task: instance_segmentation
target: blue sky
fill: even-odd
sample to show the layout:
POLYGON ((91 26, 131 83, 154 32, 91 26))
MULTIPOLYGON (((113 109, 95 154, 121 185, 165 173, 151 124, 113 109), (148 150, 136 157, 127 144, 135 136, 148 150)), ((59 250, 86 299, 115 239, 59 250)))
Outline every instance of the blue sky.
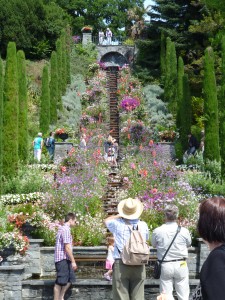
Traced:
POLYGON ((145 0, 144 5, 146 7, 149 5, 153 4, 155 2, 152 0, 145 0))

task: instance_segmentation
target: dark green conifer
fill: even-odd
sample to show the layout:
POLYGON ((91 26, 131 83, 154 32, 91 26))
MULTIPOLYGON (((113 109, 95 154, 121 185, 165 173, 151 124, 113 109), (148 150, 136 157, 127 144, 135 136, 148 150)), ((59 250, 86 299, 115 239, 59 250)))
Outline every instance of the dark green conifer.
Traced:
POLYGON ((204 76, 203 81, 204 103, 205 130, 205 137, 204 158, 206 159, 219 161, 220 157, 219 144, 219 135, 218 112, 217 89, 216 82, 214 66, 214 55, 213 50, 210 46, 205 50, 204 63, 204 76))
POLYGON ((174 114, 176 114, 177 108, 177 64, 176 51, 174 42, 171 41, 170 38, 167 38, 166 49, 166 71, 165 76, 164 97, 165 99, 168 103, 168 107, 170 111, 174 114))
POLYGON ((24 51, 20 50, 17 53, 18 72, 19 94, 19 111, 18 122, 19 126, 18 135, 18 151, 19 159, 22 161, 26 162, 28 157, 28 126, 27 109, 28 111, 27 102, 27 88, 26 67, 26 63, 24 51))
POLYGON ((66 36, 65 31, 63 31, 60 38, 62 47, 62 79, 62 95, 64 95, 66 91, 67 83, 67 55, 66 40, 66 36))
POLYGON ((62 92, 63 88, 62 77, 63 74, 62 69, 62 44, 60 39, 61 38, 57 39, 56 44, 57 61, 58 67, 58 99, 57 108, 60 110, 62 110, 62 92))
POLYGON ((67 69, 66 67, 67 73, 67 84, 70 84, 71 82, 71 69, 70 65, 71 61, 71 41, 72 43, 71 36, 71 29, 69 25, 66 28, 66 50, 67 60, 66 58, 67 65, 67 69))
POLYGON ((161 32, 161 39, 160 56, 160 60, 161 76, 163 77, 165 76, 166 68, 166 40, 164 32, 161 32))
POLYGON ((16 44, 13 42, 9 42, 8 45, 7 50, 6 65, 4 83, 3 106, 3 129, 2 133, 3 157, 3 175, 7 177, 12 177, 16 175, 18 168, 18 101, 18 76, 17 65, 16 44))
POLYGON ((40 120, 40 130, 43 134, 47 134, 49 130, 50 120, 50 97, 49 80, 48 67, 46 66, 45 65, 43 69, 42 82, 42 88, 40 106, 41 104, 40 111, 40 116, 39 114, 40 120))
POLYGON ((180 57, 179 56, 178 63, 178 68, 177 85, 177 110, 176 121, 176 125, 178 129, 178 131, 181 125, 181 120, 182 118, 180 110, 181 103, 183 100, 183 85, 184 67, 184 63, 182 58, 180 57))
POLYGON ((57 59, 57 55, 55 51, 53 51, 51 55, 51 61, 50 59, 51 69, 50 90, 50 124, 56 124, 57 120, 57 111, 58 93, 58 74, 57 59))
POLYGON ((0 196, 2 192, 2 140, 3 122, 3 69, 2 60, 0 56, 0 196))
POLYGON ((221 165, 221 175, 223 182, 225 179, 225 35, 222 39, 222 72, 221 89, 219 101, 219 123, 220 141, 220 145, 221 165))

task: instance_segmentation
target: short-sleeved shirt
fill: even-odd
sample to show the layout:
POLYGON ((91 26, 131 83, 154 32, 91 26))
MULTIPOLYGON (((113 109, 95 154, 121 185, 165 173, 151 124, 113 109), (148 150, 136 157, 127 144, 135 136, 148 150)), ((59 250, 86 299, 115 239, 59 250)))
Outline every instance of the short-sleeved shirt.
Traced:
POLYGON ((34 150, 41 149, 42 140, 44 140, 40 137, 36 137, 34 140, 34 150))
MULTIPOLYGON (((152 238, 152 246, 156 248, 157 248, 157 256, 160 261, 168 248, 172 240, 176 233, 178 226, 179 225, 175 222, 167 222, 153 231, 152 238)), ((165 261, 186 258, 188 257, 188 248, 191 244, 191 237, 190 233, 187 228, 181 227, 181 229, 166 256, 165 261)))
MULTIPOLYGON (((128 226, 123 218, 117 218, 119 219, 114 219, 106 221, 106 225, 109 230, 113 235, 115 240, 114 253, 114 259, 116 259, 120 258, 120 255, 119 250, 120 252, 124 249, 123 248, 130 236, 131 232, 128 226)), ((127 220, 130 224, 136 228, 138 223, 138 229, 141 233, 145 241, 149 239, 149 232, 148 227, 146 223, 137 219, 135 220, 127 220)))
POLYGON ((72 250, 72 238, 70 228, 71 227, 67 224, 65 224, 59 228, 56 238, 55 250, 55 254, 54 256, 55 262, 61 261, 65 259, 70 260, 70 259, 65 250, 65 244, 70 244, 71 246, 71 252, 72 250))

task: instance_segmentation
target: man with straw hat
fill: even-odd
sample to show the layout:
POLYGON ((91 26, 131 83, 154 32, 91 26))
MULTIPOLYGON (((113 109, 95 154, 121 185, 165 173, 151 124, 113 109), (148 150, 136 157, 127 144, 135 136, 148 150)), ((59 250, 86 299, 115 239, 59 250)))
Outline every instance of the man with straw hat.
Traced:
POLYGON ((139 219, 143 211, 143 205, 139 199, 127 198, 129 199, 122 200, 118 205, 118 215, 110 216, 103 221, 109 230, 114 236, 115 239, 114 256, 115 261, 113 269, 113 300, 122 300, 126 299, 135 300, 144 300, 144 281, 146 277, 145 265, 127 265, 123 264, 120 254, 130 236, 131 232, 128 225, 132 225, 134 229, 138 229, 141 233, 145 241, 149 239, 149 232, 147 224, 139 219))

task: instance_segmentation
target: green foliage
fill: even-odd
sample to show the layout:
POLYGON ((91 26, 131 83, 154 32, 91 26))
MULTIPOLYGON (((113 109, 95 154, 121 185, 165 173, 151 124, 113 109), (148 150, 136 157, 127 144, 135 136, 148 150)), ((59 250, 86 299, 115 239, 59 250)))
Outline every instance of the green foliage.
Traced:
POLYGON ((80 97, 79 93, 84 92, 86 88, 82 76, 77 75, 77 76, 72 77, 72 81, 70 86, 71 87, 67 89, 66 95, 62 97, 63 107, 63 113, 59 112, 59 118, 58 125, 66 126, 66 125, 73 128, 73 129, 77 129, 80 121, 81 113, 82 110, 80 97))
POLYGON ((66 40, 66 36, 65 31, 63 31, 60 37, 62 48, 62 76, 61 80, 62 86, 62 94, 64 95, 66 91, 67 81, 67 53, 66 40))
POLYGON ((46 65, 43 69, 42 84, 41 100, 40 107, 40 129, 43 134, 47 134, 49 130, 50 120, 50 98, 49 79, 48 68, 46 65))
POLYGON ((57 57, 58 75, 58 99, 57 108, 60 110, 62 110, 62 92, 63 88, 62 77, 63 74, 62 69, 62 44, 60 39, 59 38, 56 42, 56 49, 57 57))
POLYGON ((218 110, 217 91, 215 75, 214 66, 214 56, 213 49, 209 47, 205 50, 204 65, 204 106, 205 128, 205 141, 204 158, 212 161, 215 160, 219 161, 220 157, 219 144, 219 138, 218 115, 218 110))
POLYGON ((40 171, 40 170, 28 168, 28 167, 24 165, 20 165, 18 169, 18 174, 15 176, 8 179, 4 179, 3 183, 3 188, 2 193, 5 194, 26 194, 35 192, 40 191, 45 191, 48 185, 47 184, 44 180, 43 172, 40 171))
POLYGON ((2 139, 3 121, 3 66, 1 56, 0 59, 0 196, 2 192, 2 139))
POLYGON ((170 38, 167 38, 166 43, 166 60, 165 77, 164 94, 164 98, 168 103, 168 107, 171 113, 176 114, 177 110, 177 62, 175 46, 174 42, 171 41, 170 38))
POLYGON ((0 0, 0 21, 1 25, 0 46, 1 53, 5 56, 7 45, 9 41, 14 41, 19 49, 23 50, 26 54, 26 57, 33 58, 42 58, 48 56, 52 48, 54 48, 56 39, 60 34, 62 29, 65 28, 69 20, 68 16, 65 11, 64 11, 52 1, 44 5, 42 0, 28 0, 24 1, 18 0, 8 1, 0 0))
POLYGON ((219 121, 220 140, 220 145, 221 165, 221 175, 223 180, 225 180, 225 36, 223 36, 222 41, 222 74, 221 87, 221 91, 219 99, 219 121))
POLYGON ((181 125, 181 120, 182 118, 180 108, 181 104, 183 100, 183 85, 184 67, 184 63, 182 58, 180 57, 179 56, 178 62, 178 66, 177 83, 177 107, 176 124, 177 128, 179 129, 181 125))
POLYGON ((4 86, 3 109, 3 134, 2 138, 3 144, 3 175, 7 177, 12 177, 16 175, 18 166, 18 101, 19 103, 18 94, 18 74, 17 65, 16 46, 14 42, 9 42, 7 49, 7 56, 5 73, 4 86))
POLYGON ((50 90, 50 124, 55 124, 57 121, 57 105, 59 92, 58 91, 58 72, 57 55, 55 51, 53 51, 51 55, 50 66, 51 64, 51 73, 50 86, 49 84, 50 90))
POLYGON ((26 162, 27 160, 29 147, 28 149, 28 120, 27 115, 28 111, 27 96, 27 87, 26 68, 26 64, 24 52, 20 49, 17 54, 18 71, 19 93, 19 116, 18 120, 19 124, 18 137, 18 152, 19 158, 20 160, 26 162))
POLYGON ((187 74, 184 74, 183 79, 183 98, 181 103, 180 104, 180 111, 179 109, 180 115, 180 121, 179 136, 179 140, 181 144, 183 150, 183 154, 187 149, 188 145, 187 141, 188 137, 188 135, 191 131, 192 114, 191 105, 191 100, 189 83, 188 76, 187 74))
POLYGON ((84 76, 86 78, 88 75, 88 68, 91 64, 96 62, 97 57, 97 53, 95 45, 91 43, 90 43, 84 46, 83 48, 82 44, 78 44, 73 47, 71 54, 71 73, 74 74, 80 74, 84 76))
POLYGON ((130 38, 126 39, 123 43, 123 45, 130 46, 134 46, 135 44, 134 40, 130 38))

